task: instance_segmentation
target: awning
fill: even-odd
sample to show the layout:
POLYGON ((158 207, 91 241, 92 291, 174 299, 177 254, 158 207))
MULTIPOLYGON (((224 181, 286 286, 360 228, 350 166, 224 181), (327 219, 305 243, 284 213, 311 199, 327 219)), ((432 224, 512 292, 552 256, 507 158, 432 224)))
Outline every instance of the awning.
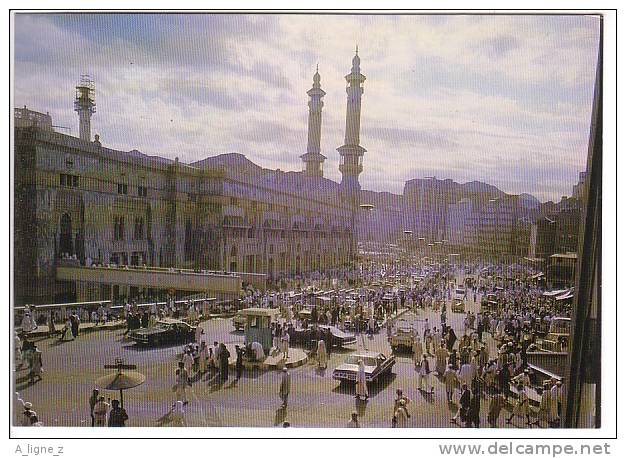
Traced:
POLYGON ((569 289, 562 289, 564 290, 560 290, 548 291, 543 293, 543 296, 547 297, 551 297, 563 295, 569 291, 569 289))
POLYGON ((560 300, 559 301, 572 299, 574 296, 573 292, 574 292, 573 288, 571 289, 569 289, 565 294, 557 296, 556 299, 556 300, 560 300))

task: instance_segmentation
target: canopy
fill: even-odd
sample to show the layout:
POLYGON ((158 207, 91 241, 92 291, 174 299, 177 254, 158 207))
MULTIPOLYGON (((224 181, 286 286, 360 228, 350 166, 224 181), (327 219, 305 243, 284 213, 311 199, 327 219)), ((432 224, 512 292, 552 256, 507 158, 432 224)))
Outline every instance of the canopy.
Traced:
POLYGON ((543 296, 548 297, 552 297, 562 295, 565 293, 566 293, 570 290, 566 289, 561 290, 547 291, 543 293, 543 296))
POLYGON ((142 384, 145 382, 145 376, 138 372, 131 371, 127 372, 118 372, 101 377, 96 380, 96 384, 102 389, 115 391, 133 388, 142 384))

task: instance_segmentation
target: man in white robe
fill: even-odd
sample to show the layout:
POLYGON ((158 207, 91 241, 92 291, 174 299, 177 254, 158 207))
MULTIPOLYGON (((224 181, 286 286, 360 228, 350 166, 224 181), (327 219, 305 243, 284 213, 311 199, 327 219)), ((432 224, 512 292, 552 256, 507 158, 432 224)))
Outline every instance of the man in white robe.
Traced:
POLYGON ((359 361, 359 366, 357 375, 356 386, 356 393, 355 397, 358 399, 364 398, 366 401, 369 397, 369 395, 366 378, 364 361, 361 358, 359 361))
POLYGON ((290 383, 291 379, 287 368, 285 366, 282 370, 282 374, 280 386, 279 391, 279 395, 282 401, 282 407, 285 408, 287 407, 288 398, 290 391, 290 383))
POLYGON ((323 339, 318 340, 317 350, 318 362, 318 367, 321 368, 326 369, 327 367, 327 361, 328 357, 325 343, 323 339))
POLYGON ((424 385, 430 385, 430 392, 434 394, 434 388, 430 373, 430 368, 428 360, 425 354, 424 354, 421 362, 418 369, 418 388, 420 391, 424 391, 424 385))

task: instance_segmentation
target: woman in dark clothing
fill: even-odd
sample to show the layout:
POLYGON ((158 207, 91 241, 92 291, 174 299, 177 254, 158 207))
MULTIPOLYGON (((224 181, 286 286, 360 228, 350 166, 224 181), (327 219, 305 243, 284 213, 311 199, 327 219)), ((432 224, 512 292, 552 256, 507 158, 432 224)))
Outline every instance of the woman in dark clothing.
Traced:
POLYGON ((230 354, 227 349, 223 342, 220 346, 219 356, 220 372, 221 381, 224 382, 228 379, 228 369, 230 354))
POLYGON ((112 400, 112 408, 109 414, 108 427, 125 427, 125 421, 128 420, 128 416, 124 408, 120 407, 119 400, 112 400))
POLYGON ((235 346, 236 352, 237 352, 236 367, 235 365, 236 371, 236 378, 237 382, 241 377, 243 368, 243 360, 244 350, 239 347, 240 346, 235 346))
POLYGON ((452 351, 457 339, 457 337, 452 327, 450 327, 448 332, 447 341, 447 348, 448 352, 452 352, 452 351))
POLYGON ((507 363, 498 373, 498 377, 500 392, 504 395, 505 399, 508 399, 509 393, 509 386, 511 378, 509 368, 507 363))
POLYGON ((467 426, 472 428, 472 424, 476 428, 480 428, 480 408, 481 398, 480 391, 477 389, 473 391, 471 399, 469 405, 467 426))

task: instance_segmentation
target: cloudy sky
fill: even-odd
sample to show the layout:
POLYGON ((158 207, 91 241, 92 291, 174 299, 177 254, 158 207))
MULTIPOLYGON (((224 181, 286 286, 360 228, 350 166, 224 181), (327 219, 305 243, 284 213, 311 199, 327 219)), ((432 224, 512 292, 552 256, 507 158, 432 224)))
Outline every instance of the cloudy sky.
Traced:
POLYGON ((458 181, 482 180, 511 193, 530 192, 545 202, 569 193, 585 165, 599 29, 598 18, 578 16, 396 16, 319 15, 109 15, 16 14, 14 32, 14 105, 51 113, 54 124, 70 127, 72 135, 78 135, 78 119, 72 108, 75 84, 82 73, 89 73, 96 82, 97 111, 92 119, 92 133, 99 133, 105 146, 174 158, 190 162, 220 153, 239 152, 263 167, 301 170, 300 155, 306 151, 307 94, 317 62, 326 94, 322 126, 322 153, 326 155, 325 176, 339 181, 337 146, 343 145, 346 97, 344 75, 348 73, 357 42, 366 79, 362 110, 361 145, 367 149, 360 181, 364 189, 401 193, 406 180, 433 175, 458 181))

